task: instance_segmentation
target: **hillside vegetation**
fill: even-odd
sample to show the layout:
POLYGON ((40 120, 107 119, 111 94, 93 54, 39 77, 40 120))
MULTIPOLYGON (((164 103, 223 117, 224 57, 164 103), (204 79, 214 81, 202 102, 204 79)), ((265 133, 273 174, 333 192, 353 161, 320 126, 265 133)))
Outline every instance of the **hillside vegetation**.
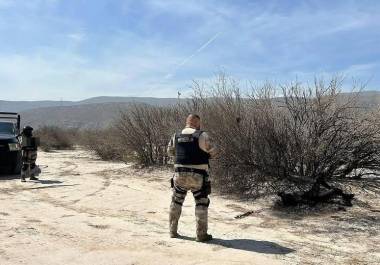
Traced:
POLYGON ((162 166, 170 164, 170 159, 166 153, 166 146, 172 134, 181 128, 188 113, 198 113, 202 117, 203 127, 209 132, 219 149, 219 156, 212 163, 214 185, 219 191, 247 198, 254 198, 261 195, 278 194, 286 205, 307 204, 311 205, 334 200, 349 207, 354 196, 350 191, 351 186, 359 183, 374 191, 379 188, 379 179, 374 177, 380 168, 380 116, 375 104, 364 106, 361 93, 341 94, 341 81, 335 78, 327 82, 317 79, 312 87, 297 83, 286 86, 278 87, 268 84, 258 87, 253 87, 248 95, 242 95, 237 82, 222 75, 212 85, 194 83, 193 99, 170 106, 156 106, 141 104, 131 104, 124 110, 120 110, 118 116, 107 130, 86 130, 86 147, 94 151, 103 159, 120 160, 136 163, 146 166, 162 166))
MULTIPOLYGON (((5 111, 20 112, 22 116, 22 121, 36 128, 43 126, 55 126, 77 128, 105 128, 111 125, 113 119, 119 117, 120 111, 126 109, 132 104, 144 104, 165 107, 178 104, 178 99, 174 98, 120 97, 97 97, 79 101, 0 101, 0 111, 5 111)), ((357 95, 357 105, 367 108, 375 108, 380 106, 380 92, 376 91, 360 91, 357 95)), ((343 100, 353 96, 353 93, 339 93, 338 97, 343 100)), ((180 104, 185 104, 192 99, 180 99, 180 104)))

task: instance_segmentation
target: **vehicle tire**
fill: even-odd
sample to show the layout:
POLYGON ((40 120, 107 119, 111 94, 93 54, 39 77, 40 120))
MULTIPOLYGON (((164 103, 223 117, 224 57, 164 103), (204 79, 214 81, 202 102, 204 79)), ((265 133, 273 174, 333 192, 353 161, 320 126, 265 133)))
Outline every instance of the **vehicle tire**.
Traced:
POLYGON ((22 163, 21 156, 17 156, 17 158, 12 168, 12 172, 10 173, 17 175, 21 174, 22 163))

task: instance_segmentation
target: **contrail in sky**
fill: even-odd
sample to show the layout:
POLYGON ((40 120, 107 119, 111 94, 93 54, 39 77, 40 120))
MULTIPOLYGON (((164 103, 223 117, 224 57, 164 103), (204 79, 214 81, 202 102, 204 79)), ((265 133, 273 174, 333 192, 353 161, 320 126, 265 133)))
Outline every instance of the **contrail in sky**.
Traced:
POLYGON ((178 70, 180 68, 193 58, 195 56, 203 50, 215 40, 221 33, 222 32, 219 32, 217 33, 205 43, 200 47, 192 54, 186 58, 180 63, 178 64, 172 72, 167 74, 165 77, 165 79, 168 79, 172 77, 178 70))

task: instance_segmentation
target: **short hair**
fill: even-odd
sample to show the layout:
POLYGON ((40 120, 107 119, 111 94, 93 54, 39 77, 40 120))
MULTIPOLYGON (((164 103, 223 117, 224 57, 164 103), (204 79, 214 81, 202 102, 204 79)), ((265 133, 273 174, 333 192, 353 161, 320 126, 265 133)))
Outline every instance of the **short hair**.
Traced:
POLYGON ((189 125, 193 124, 197 119, 200 123, 200 119, 199 115, 195 114, 189 114, 186 119, 186 124, 189 125))
POLYGON ((189 116, 187 117, 196 118, 200 120, 200 116, 196 114, 190 113, 192 114, 187 115, 189 116))

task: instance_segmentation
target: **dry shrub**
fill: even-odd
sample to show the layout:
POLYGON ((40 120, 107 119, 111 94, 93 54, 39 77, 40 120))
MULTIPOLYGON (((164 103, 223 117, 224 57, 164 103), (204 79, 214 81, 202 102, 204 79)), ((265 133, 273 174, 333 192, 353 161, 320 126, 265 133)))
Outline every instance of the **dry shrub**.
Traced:
POLYGON ((37 129, 35 133, 36 136, 40 137, 40 148, 44 151, 58 150, 73 149, 75 143, 75 139, 78 134, 78 129, 72 128, 73 129, 62 128, 55 126, 44 126, 37 129))
MULTIPOLYGON (((343 101, 339 98, 341 84, 338 79, 333 79, 327 84, 321 80, 315 82, 313 87, 304 87, 300 84, 295 84, 288 86, 282 87, 283 99, 275 103, 267 101, 265 115, 255 115, 254 121, 257 128, 261 133, 257 135, 256 141, 269 148, 263 150, 260 154, 261 160, 257 163, 267 174, 279 180, 286 180, 302 187, 305 182, 314 183, 318 181, 338 181, 351 176, 356 171, 362 173, 364 169, 368 173, 380 169, 380 139, 377 134, 380 128, 379 117, 375 112, 369 113, 356 104, 355 96, 343 101)), ((262 102, 260 98, 252 98, 253 104, 262 102)), ((255 114, 263 113, 260 108, 255 114)))
POLYGON ((100 159, 105 160, 109 160, 128 161, 126 154, 126 151, 121 142, 121 138, 118 132, 114 127, 111 127, 106 129, 102 129, 86 130, 82 131, 82 144, 88 149, 94 152, 100 159))
POLYGON ((225 78, 222 74, 210 87, 204 87, 204 84, 195 83, 192 105, 192 112, 199 113, 202 119, 203 129, 207 131, 218 148, 218 157, 211 162, 212 166, 212 172, 214 183, 218 188, 224 192, 240 194, 249 192, 258 185, 254 169, 251 165, 253 132, 248 101, 242 95, 235 80, 225 78))
MULTIPOLYGON (((348 181, 365 180, 367 175, 380 170, 380 121, 378 112, 365 110, 356 104, 356 98, 340 95, 341 82, 336 77, 327 83, 317 79, 311 87, 296 83, 280 87, 269 84, 251 88, 249 94, 243 95, 237 83, 221 74, 212 85, 194 83, 194 94, 192 99, 169 107, 160 107, 141 104, 134 104, 122 113, 112 129, 89 134, 90 149, 94 150, 102 159, 120 159, 126 161, 133 161, 144 166, 168 164, 169 160, 166 150, 170 138, 175 131, 183 127, 186 116, 190 113, 200 114, 204 128, 218 147, 218 156, 211 161, 212 177, 215 187, 225 193, 248 197, 280 192, 302 192, 310 197, 317 197, 327 189, 341 193, 337 188, 343 188, 348 181), (280 90, 280 97, 276 97, 280 90)), ((375 181, 374 187, 380 187, 379 182, 375 181)), ((325 193, 324 200, 332 194, 325 193)))
POLYGON ((355 172, 358 176, 368 174, 380 169, 380 143, 378 133, 380 126, 378 114, 366 112, 355 104, 355 97, 341 100, 340 93, 341 82, 335 78, 327 84, 321 80, 315 82, 312 87, 306 87, 299 83, 281 87, 282 98, 275 98, 277 88, 269 84, 259 87, 253 87, 250 95, 243 97, 236 82, 221 75, 212 86, 206 88, 195 82, 195 93, 193 99, 193 109, 201 114, 206 129, 211 135, 219 148, 219 157, 213 162, 215 183, 223 191, 254 196, 269 192, 304 190, 319 194, 321 187, 332 188, 328 183, 342 183, 347 179, 351 179, 355 172))
POLYGON ((121 117, 115 124, 116 127, 121 138, 122 143, 125 148, 125 155, 130 159, 145 166, 154 165, 166 165, 168 162, 168 157, 166 151, 167 145, 175 127, 177 122, 177 115, 176 108, 172 107, 160 107, 143 104, 133 104, 125 111, 121 113, 121 117))

